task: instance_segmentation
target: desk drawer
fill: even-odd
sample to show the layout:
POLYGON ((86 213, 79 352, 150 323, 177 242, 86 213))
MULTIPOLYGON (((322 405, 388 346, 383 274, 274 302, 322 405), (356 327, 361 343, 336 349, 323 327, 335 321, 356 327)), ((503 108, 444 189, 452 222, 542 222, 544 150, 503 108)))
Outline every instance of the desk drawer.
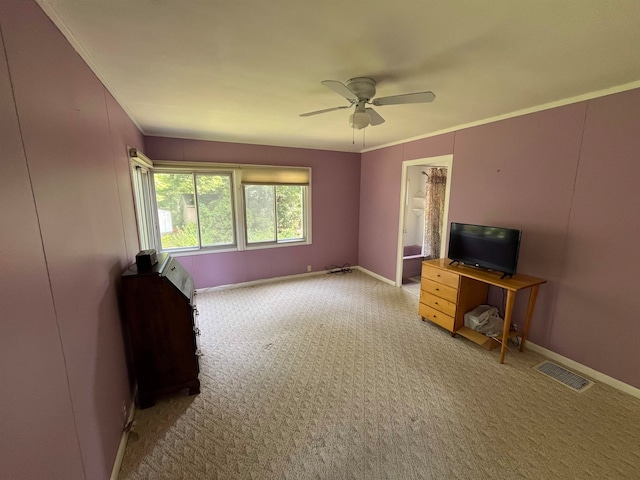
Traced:
POLYGON ((454 317, 456 313, 456 304, 446 300, 437 296, 422 292, 421 295, 420 301, 426 305, 432 308, 448 315, 454 317))
POLYGON ((423 264, 422 269, 422 277, 435 282, 443 284, 452 288, 457 289, 459 284, 459 275, 453 272, 449 272, 432 266, 423 264))
POLYGON ((430 320, 431 322, 435 323, 451 332, 455 331, 454 330, 454 318, 439 311, 423 303, 420 303, 419 308, 419 314, 426 319, 430 320))
POLYGON ((458 290, 455 288, 447 286, 425 278, 422 278, 421 283, 421 295, 428 293, 442 298, 448 301, 453 303, 457 303, 458 295, 458 290))

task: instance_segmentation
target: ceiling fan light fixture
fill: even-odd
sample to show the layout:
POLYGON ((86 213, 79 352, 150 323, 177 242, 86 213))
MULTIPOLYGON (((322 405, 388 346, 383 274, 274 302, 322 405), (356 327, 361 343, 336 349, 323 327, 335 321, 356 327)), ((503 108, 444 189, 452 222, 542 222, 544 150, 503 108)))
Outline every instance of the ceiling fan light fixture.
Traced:
POLYGON ((349 123, 350 127, 360 130, 366 128, 370 123, 370 118, 368 112, 361 112, 357 111, 349 116, 349 123))

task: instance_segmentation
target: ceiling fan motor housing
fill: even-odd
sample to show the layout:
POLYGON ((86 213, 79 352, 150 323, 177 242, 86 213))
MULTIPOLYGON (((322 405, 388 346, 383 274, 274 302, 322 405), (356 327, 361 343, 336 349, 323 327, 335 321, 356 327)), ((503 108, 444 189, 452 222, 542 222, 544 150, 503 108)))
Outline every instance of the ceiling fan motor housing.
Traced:
POLYGON ((375 87, 376 83, 373 79, 365 77, 356 77, 347 81, 346 85, 356 96, 360 100, 369 100, 375 96, 376 91, 375 87))

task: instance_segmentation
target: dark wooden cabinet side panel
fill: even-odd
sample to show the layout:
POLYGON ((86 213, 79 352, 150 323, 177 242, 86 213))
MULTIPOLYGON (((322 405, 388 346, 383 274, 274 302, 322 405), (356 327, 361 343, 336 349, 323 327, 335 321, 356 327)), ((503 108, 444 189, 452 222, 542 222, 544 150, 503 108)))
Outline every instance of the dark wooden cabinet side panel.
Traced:
POLYGON ((144 391, 152 388, 154 380, 154 351, 151 342, 147 341, 151 324, 155 315, 153 298, 157 298, 158 276, 148 276, 144 277, 124 277, 122 283, 124 311, 124 323, 128 333, 128 338, 133 356, 133 369, 135 373, 139 391, 144 391))
POLYGON ((154 348, 157 356, 158 374, 163 378, 158 382, 169 385, 190 379, 197 378, 195 335, 192 318, 192 306, 188 303, 175 301, 176 292, 168 283, 163 283, 161 287, 161 294, 158 306, 166 320, 158 324, 158 334, 155 339, 154 348))

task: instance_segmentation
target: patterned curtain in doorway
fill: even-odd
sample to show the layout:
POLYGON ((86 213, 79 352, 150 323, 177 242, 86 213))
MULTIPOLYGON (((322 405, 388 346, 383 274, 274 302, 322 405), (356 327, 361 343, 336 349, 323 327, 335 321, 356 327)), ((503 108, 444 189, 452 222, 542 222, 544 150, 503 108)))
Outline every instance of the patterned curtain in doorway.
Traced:
POLYGON ((424 247, 424 255, 425 259, 440 258, 440 253, 445 201, 445 197, 447 174, 447 169, 443 167, 429 167, 425 173, 427 177, 426 185, 425 212, 424 247))

